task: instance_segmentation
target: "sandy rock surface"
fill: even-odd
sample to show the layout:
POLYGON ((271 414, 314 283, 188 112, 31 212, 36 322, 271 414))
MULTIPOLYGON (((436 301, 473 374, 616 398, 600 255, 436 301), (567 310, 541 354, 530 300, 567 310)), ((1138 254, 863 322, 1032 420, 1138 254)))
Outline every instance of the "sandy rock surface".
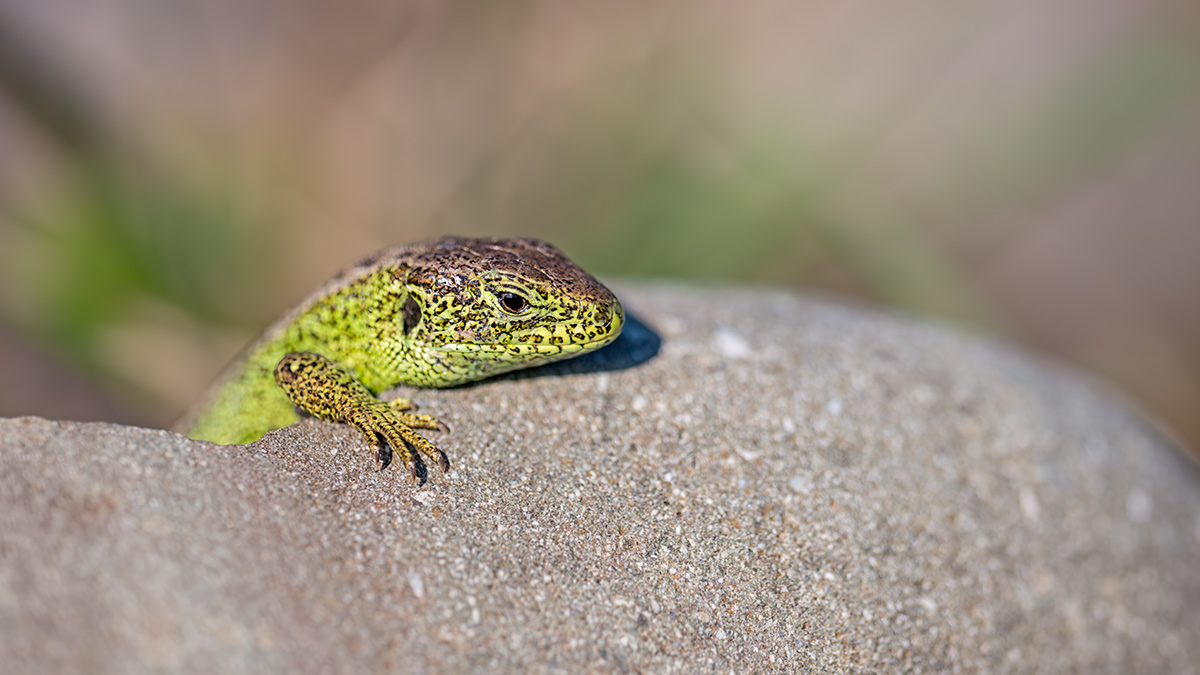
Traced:
POLYGON ((1200 473, 1132 414, 1070 375, 966 335, 781 293, 678 286, 616 285, 634 321, 617 345, 591 356, 520 376, 447 391, 400 390, 451 426, 450 434, 428 434, 451 458, 452 470, 417 487, 399 465, 378 472, 356 430, 307 420, 247 446, 214 446, 164 431, 25 418, 0 420, 0 656, 5 672, 811 672, 1195 672, 1200 657, 1200 473))

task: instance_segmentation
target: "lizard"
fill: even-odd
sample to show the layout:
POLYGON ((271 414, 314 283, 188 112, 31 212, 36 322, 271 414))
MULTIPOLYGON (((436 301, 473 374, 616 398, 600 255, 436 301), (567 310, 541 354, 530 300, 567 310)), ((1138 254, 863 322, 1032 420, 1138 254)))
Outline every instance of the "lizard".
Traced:
POLYGON ((431 388, 448 387, 593 351, 617 339, 626 318, 617 296, 550 244, 534 239, 444 238, 380 250, 341 272, 276 321, 230 365, 192 412, 176 426, 192 439, 243 445, 299 420, 302 414, 354 426, 365 436, 382 471, 391 462, 393 451, 402 457, 415 481, 425 482, 424 457, 448 471, 447 455, 415 430, 450 430, 435 417, 411 412, 415 406, 404 397, 385 404, 377 395, 400 384, 431 388))

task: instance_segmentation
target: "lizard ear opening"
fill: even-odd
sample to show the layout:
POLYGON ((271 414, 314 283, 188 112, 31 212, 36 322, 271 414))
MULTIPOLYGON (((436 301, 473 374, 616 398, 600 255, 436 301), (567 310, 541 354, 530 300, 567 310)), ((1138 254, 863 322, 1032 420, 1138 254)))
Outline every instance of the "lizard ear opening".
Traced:
POLYGON ((420 306, 410 293, 406 298, 402 306, 403 324, 403 333, 407 335, 420 323, 422 316, 422 311, 420 306))

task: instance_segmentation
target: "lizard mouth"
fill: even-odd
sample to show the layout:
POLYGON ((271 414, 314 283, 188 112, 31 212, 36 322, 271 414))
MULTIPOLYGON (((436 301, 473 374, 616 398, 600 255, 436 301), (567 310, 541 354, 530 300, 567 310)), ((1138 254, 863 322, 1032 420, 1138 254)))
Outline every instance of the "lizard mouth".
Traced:
POLYGON ((503 343, 448 343, 438 347, 438 351, 464 353, 492 352, 501 353, 506 352, 516 347, 527 353, 540 353, 548 355, 564 353, 575 353, 597 349, 613 341, 619 333, 611 333, 600 338, 586 342, 557 344, 525 342, 503 343))

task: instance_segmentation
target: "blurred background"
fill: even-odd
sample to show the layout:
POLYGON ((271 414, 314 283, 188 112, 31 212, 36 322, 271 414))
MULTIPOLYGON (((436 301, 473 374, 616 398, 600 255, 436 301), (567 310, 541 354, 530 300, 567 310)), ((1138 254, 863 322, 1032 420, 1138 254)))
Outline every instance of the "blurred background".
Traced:
POLYGON ((340 268, 378 247, 447 233, 545 237, 599 276, 692 279, 815 290, 963 325, 1074 364, 1115 386, 1184 447, 1200 449, 1200 4, 1193 0, 793 1, 552 1, 214 0, 175 4, 142 0, 0 0, 0 416, 26 415, 169 426, 256 332, 340 268))

